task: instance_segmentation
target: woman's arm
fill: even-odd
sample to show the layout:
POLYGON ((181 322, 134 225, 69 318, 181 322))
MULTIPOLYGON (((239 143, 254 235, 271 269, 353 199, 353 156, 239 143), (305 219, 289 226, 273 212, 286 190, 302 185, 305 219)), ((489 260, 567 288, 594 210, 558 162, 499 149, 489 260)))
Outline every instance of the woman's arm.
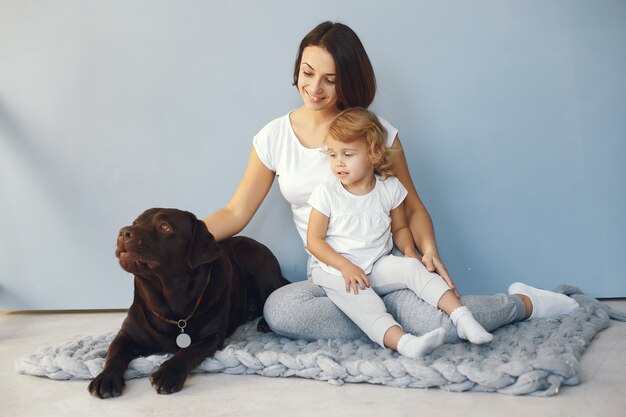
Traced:
POLYGON ((405 257, 411 257, 419 259, 415 251, 415 245, 410 228, 408 226, 403 201, 403 203, 390 212, 392 237, 395 244, 405 257))
POLYGON ((392 159, 393 163, 392 168, 395 174, 408 192, 408 194, 404 202, 406 215, 411 232, 415 243, 422 256, 422 262, 430 272, 435 272, 442 276, 451 289, 459 296, 458 292, 439 255, 435 239, 434 229, 432 221, 415 188, 409 171, 406 159, 399 137, 397 135, 392 146, 392 159))
POLYGON ((326 241, 326 235, 328 227, 328 217, 323 214, 314 208, 312 208, 307 229, 307 248, 313 256, 322 262, 341 272, 346 285, 346 292, 350 293, 350 287, 354 288, 354 293, 358 294, 359 285, 362 290, 370 286, 367 276, 363 270, 335 251, 326 241))
POLYGON ((204 219, 206 226, 218 241, 226 239, 233 236, 241 231, 250 221, 258 209, 271 188, 275 175, 275 173, 269 169, 262 163, 253 147, 250 154, 246 170, 243 177, 231 199, 225 207, 215 212, 204 219))

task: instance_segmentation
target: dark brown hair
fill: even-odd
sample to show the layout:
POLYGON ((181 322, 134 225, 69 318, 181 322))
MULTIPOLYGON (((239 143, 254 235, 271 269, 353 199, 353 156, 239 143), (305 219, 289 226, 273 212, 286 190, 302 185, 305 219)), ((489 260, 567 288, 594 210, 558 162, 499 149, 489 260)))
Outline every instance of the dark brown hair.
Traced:
POLYGON ((333 58, 336 66, 335 85, 337 96, 337 108, 341 110, 352 107, 360 107, 367 108, 373 101, 376 90, 376 81, 372 65, 366 52, 360 40, 354 31, 344 24, 327 21, 317 26, 305 36, 301 42, 295 64, 293 79, 293 85, 297 85, 303 51, 307 46, 318 46, 327 50, 333 58))

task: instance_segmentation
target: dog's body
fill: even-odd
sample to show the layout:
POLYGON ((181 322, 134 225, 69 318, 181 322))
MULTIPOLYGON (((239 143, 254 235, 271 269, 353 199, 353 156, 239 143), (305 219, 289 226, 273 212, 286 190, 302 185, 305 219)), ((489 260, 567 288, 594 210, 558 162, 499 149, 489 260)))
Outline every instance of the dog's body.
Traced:
POLYGON ((190 371, 221 348, 226 337, 233 333, 236 328, 247 321, 262 315, 264 302, 272 291, 288 283, 282 276, 278 262, 269 250, 260 243, 245 237, 236 237, 217 243, 204 224, 191 213, 173 209, 154 209, 146 210, 131 226, 121 229, 118 238, 116 254, 123 269, 134 274, 135 292, 133 302, 121 329, 110 345, 104 370, 89 385, 89 392, 102 399, 121 395, 124 385, 123 375, 131 360, 138 356, 159 352, 171 352, 175 355, 163 364, 150 378, 158 393, 173 393, 181 389, 190 371), (184 348, 177 346, 177 338, 182 332, 191 337, 191 346, 184 348))

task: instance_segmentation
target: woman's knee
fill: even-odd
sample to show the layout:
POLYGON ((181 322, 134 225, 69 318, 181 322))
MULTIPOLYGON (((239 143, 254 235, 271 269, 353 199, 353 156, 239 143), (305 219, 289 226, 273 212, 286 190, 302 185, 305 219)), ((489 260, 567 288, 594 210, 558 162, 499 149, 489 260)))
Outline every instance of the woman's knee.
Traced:
POLYGON ((283 326, 287 316, 286 313, 292 310, 293 308, 291 301, 292 300, 293 284, 288 284, 272 292, 265 302, 263 311, 263 315, 270 328, 274 331, 280 333, 280 330, 283 326))
POLYGON ((327 296, 324 289, 314 284, 310 281, 300 281, 285 286, 273 292, 267 300, 264 307, 264 317, 270 328, 277 334, 295 339, 312 340, 334 338, 357 338, 363 336, 363 332, 344 314, 339 310, 327 296))
POLYGON ((276 333, 289 336, 293 335, 301 324, 298 316, 306 313, 308 303, 317 297, 325 296, 324 291, 318 286, 313 284, 309 281, 299 281, 284 286, 271 293, 264 305, 263 315, 270 328, 276 333))

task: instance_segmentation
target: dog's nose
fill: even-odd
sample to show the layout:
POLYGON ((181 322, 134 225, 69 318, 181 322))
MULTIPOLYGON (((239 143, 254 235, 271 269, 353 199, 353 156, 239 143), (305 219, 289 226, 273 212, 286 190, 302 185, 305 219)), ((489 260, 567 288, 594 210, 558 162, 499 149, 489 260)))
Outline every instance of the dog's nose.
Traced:
POLYGON ((129 227, 125 227, 120 230, 118 237, 127 240, 127 239, 131 239, 133 236, 132 232, 129 227))

